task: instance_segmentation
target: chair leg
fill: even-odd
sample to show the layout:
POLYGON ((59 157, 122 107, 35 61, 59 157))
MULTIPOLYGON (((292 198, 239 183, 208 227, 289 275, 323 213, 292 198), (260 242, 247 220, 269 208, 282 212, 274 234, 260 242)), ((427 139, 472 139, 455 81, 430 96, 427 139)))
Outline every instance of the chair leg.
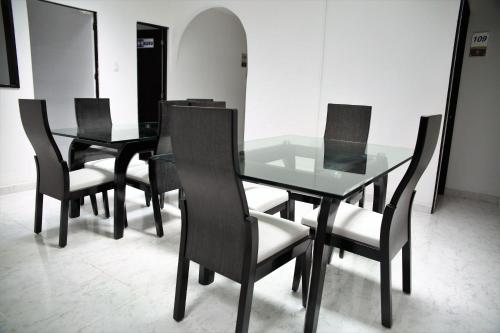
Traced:
POLYGON ((95 216, 99 215, 98 214, 98 212, 96 196, 95 194, 92 194, 88 196, 90 196, 90 197, 92 209, 95 216))
POLYGON ((402 265, 403 270, 402 274, 403 280, 403 292, 407 294, 411 294, 411 242, 409 239, 406 244, 403 246, 402 255, 403 267, 402 265))
POLYGON ((160 195, 160 208, 162 209, 164 208, 165 198, 165 194, 163 193, 161 194, 160 195))
POLYGON ((293 278, 292 289, 295 293, 297 291, 301 280, 302 269, 305 263, 304 262, 302 256, 298 256, 295 261, 294 275, 293 278))
POLYGON ((60 214, 60 219, 59 240, 59 247, 63 248, 64 247, 65 247, 67 243, 68 223, 69 200, 65 199, 61 201, 60 214))
POLYGON ((339 258, 341 258, 341 260, 344 256, 344 251, 345 250, 341 249, 339 251, 339 258))
POLYGON ((185 312, 186 298, 188 281, 190 260, 182 257, 180 253, 178 263, 177 276, 176 289, 174 305, 174 313, 173 317, 175 321, 180 321, 184 318, 185 312))
POLYGON ((295 200, 293 199, 289 199, 287 205, 287 216, 286 218, 291 221, 295 222, 295 200))
POLYGON ((84 200, 85 202, 84 197, 81 197, 79 201, 80 202, 80 206, 83 206, 84 204, 84 200))
POLYGON ((328 257, 328 263, 331 263, 333 257, 334 247, 328 246, 327 245, 328 257))
POLYGON ((159 197, 157 194, 153 195, 152 196, 152 200, 154 216, 155 223, 157 236, 159 237, 163 237, 164 233, 163 229, 161 213, 161 206, 159 201, 159 197))
POLYGON ((199 284, 204 285, 208 285, 214 282, 214 278, 215 274, 214 271, 212 271, 200 265, 199 270, 199 284))
POLYGON ((150 207, 151 199, 151 195, 150 191, 146 190, 145 192, 144 190, 145 198, 145 202, 147 207, 150 207))
POLYGON ((392 327, 392 306, 391 283, 391 261, 387 258, 380 262, 381 288, 381 307, 382 325, 388 328, 392 327))
POLYGON ((310 245, 304 255, 304 262, 302 266, 302 303, 304 308, 306 307, 309 287, 310 274, 311 270, 312 260, 312 241, 310 245))
POLYGON ((41 232, 42 230, 42 224, 43 204, 43 194, 37 191, 36 194, 35 211, 34 232, 37 234, 41 232))
POLYGON ((110 217, 109 205, 108 194, 107 196, 107 191, 103 191, 102 194, 103 203, 105 211, 105 217, 108 218, 110 217))
POLYGON ((236 328, 235 332, 240 333, 244 333, 248 332, 250 315, 251 311, 251 307, 253 295, 254 284, 254 280, 251 276, 248 280, 244 280, 241 285, 239 301, 236 328))
POLYGON ((358 207, 364 208, 365 195, 365 191, 363 188, 362 192, 361 197, 358 204, 360 206, 358 207))

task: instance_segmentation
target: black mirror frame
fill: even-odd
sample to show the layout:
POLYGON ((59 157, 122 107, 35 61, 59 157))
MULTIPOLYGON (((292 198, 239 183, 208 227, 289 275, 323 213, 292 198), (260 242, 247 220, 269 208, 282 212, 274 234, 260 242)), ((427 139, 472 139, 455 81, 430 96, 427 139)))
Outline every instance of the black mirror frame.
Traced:
POLYGON ((11 0, 0 0, 2 12, 5 36, 7 55, 7 59, 9 74, 10 83, 8 84, 0 83, 0 87, 20 88, 18 68, 17 55, 15 39, 14 24, 13 17, 11 0))

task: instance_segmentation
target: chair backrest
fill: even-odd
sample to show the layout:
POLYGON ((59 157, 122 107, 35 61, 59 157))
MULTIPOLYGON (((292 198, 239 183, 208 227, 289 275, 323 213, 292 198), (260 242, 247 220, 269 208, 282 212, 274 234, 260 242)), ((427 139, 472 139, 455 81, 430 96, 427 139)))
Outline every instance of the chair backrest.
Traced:
POLYGON ((179 105, 170 103, 176 101, 160 101, 159 106, 160 111, 159 120, 158 143, 155 154, 172 154, 172 149, 170 131, 170 125, 169 108, 173 105, 179 105))
POLYGON ((213 99, 209 99, 197 98, 187 98, 187 101, 205 102, 210 102, 214 101, 213 99))
POLYGON ((68 168, 62 157, 50 130, 47 114, 46 100, 19 99, 19 103, 20 113, 22 124, 26 134, 34 149, 36 156, 39 187, 39 191, 44 194, 60 199, 64 196, 66 187, 69 187, 68 180, 68 168))
POLYGON ((171 106, 170 110, 172 143, 178 175, 184 191, 186 207, 184 217, 187 225, 183 225, 187 233, 185 240, 185 249, 186 257, 212 270, 237 281, 241 278, 245 258, 258 250, 251 244, 258 244, 258 231, 256 223, 251 223, 252 219, 248 217, 249 213, 245 195, 241 181, 238 176, 239 164, 237 146, 237 110, 230 109, 171 106))
POLYGON ((195 101, 193 100, 188 102, 190 106, 201 107, 209 107, 222 108, 226 108, 226 102, 224 101, 195 101))
POLYGON ((385 207, 381 233, 381 246, 388 246, 387 249, 391 255, 395 255, 408 240, 409 222, 415 189, 418 182, 428 165, 431 159, 436 147, 439 135, 442 115, 434 115, 421 117, 414 153, 408 169, 397 187, 389 205, 385 207))
POLYGON ((188 106, 190 105, 188 100, 169 100, 165 102, 168 105, 175 105, 184 106, 188 106))
POLYGON ((336 140, 356 142, 366 143, 368 139, 371 116, 371 106, 339 104, 328 104, 327 117, 326 125, 324 135, 324 139, 329 140, 336 140))
POLYGON ((104 129, 108 129, 112 127, 112 123, 110 111, 110 102, 108 98, 75 98, 75 110, 77 125, 79 129, 87 130, 104 129))

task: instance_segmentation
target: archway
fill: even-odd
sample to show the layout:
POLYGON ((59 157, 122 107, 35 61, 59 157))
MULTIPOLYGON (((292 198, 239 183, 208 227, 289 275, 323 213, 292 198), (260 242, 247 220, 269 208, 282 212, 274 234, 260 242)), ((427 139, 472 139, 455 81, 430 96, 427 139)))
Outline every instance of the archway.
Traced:
POLYGON ((225 8, 212 8, 202 12, 192 19, 186 28, 180 40, 177 59, 174 72, 174 81, 170 88, 171 92, 169 99, 208 98, 225 101, 228 108, 234 108, 238 110, 238 141, 243 143, 244 133, 245 107, 247 72, 247 46, 246 33, 240 20, 235 14, 225 8))

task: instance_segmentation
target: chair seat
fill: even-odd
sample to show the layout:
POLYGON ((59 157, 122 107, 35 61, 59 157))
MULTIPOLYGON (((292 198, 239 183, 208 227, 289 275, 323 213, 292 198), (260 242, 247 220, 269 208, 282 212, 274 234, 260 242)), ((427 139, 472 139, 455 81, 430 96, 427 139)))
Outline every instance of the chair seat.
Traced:
POLYGON ((267 186, 260 185, 254 184, 257 186, 253 186, 245 188, 245 192, 249 209, 262 212, 265 212, 275 207, 288 201, 288 192, 283 190, 278 189, 267 186))
POLYGON ((114 181, 114 174, 108 171, 89 168, 81 169, 69 172, 69 178, 70 182, 69 187, 69 191, 73 192, 92 187, 114 181))
MULTIPOLYGON (((380 244, 380 232, 382 221, 382 214, 374 212, 370 210, 358 207, 347 203, 341 202, 336 215, 334 222, 332 233, 341 236, 367 244, 379 248, 380 244)), ((319 208, 316 208, 302 217, 302 224, 314 228, 317 226, 317 217, 319 212, 319 208)))
POLYGON ((257 262, 259 263, 270 257, 296 242, 309 236, 309 228, 293 222, 274 216, 256 211, 250 210, 250 215, 258 219, 259 239, 258 255, 257 262))
POLYGON ((150 183, 149 178, 149 169, 148 164, 144 164, 142 165, 130 167, 127 170, 126 177, 129 179, 135 180, 144 183, 148 184, 150 183))
MULTIPOLYGON (((84 164, 85 168, 91 168, 109 171, 114 172, 115 160, 115 158, 106 158, 104 159, 103 159, 92 161, 87 162, 84 164)), ((136 159, 132 159, 129 164, 128 168, 138 167, 139 166, 148 165, 147 161, 140 160, 136 159)))

